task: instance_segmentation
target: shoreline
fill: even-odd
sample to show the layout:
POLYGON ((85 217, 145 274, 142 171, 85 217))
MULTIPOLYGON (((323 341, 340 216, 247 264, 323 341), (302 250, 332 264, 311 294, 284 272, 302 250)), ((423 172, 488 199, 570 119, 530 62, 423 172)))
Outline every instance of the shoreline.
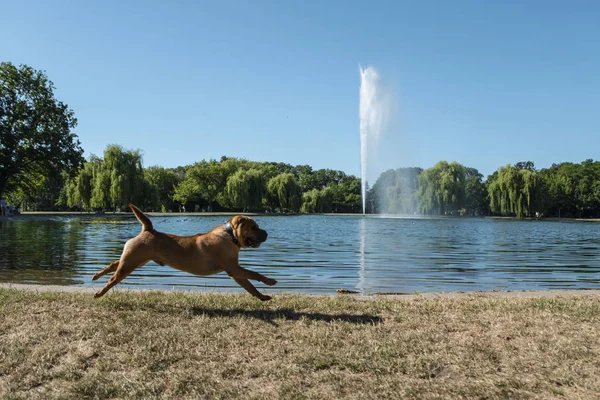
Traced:
MULTIPOLYGON (((565 298, 587 296, 600 296, 600 289, 553 289, 548 290, 513 290, 454 292, 429 292, 410 294, 395 294, 391 293, 371 294, 349 293, 325 294, 304 294, 280 292, 272 294, 273 298, 269 303, 275 302, 278 295, 292 295, 307 298, 315 298, 349 297, 354 299, 367 301, 379 299, 400 300, 407 301, 433 299, 461 299, 478 297, 489 298, 565 298)), ((77 294, 95 294, 100 287, 84 286, 43 285, 35 284, 0 283, 0 289, 10 289, 40 293, 47 292, 77 294)), ((170 290, 158 289, 121 288, 117 287, 107 293, 107 297, 112 293, 143 293, 152 292, 173 294, 178 293, 189 295, 213 295, 232 296, 249 295, 245 292, 227 291, 213 291, 174 289, 170 290)))
MULTIPOLYGON (((55 217, 64 217, 84 219, 94 219, 103 220, 136 218, 132 212, 109 212, 102 214, 68 211, 32 211, 28 212, 24 212, 18 215, 0 216, 0 222, 4 221, 8 221, 12 222, 22 220, 43 220, 55 217)), ((548 217, 538 218, 532 217, 520 219, 515 217, 501 216, 451 216, 388 214, 367 214, 363 216, 371 218, 426 219, 482 219, 503 220, 526 221, 569 222, 600 222, 600 218, 568 218, 548 217)), ((229 217, 237 215, 244 215, 256 217, 267 216, 315 216, 338 217, 360 217, 364 215, 357 213, 314 213, 308 214, 302 213, 292 214, 280 213, 234 212, 173 212, 169 213, 157 212, 145 212, 146 215, 153 217, 177 217, 181 218, 188 217, 229 217)))

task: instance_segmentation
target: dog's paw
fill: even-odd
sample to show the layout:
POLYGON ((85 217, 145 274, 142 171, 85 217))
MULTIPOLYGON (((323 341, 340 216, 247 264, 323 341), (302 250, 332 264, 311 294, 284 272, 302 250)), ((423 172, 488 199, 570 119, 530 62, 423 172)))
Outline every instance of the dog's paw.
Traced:
POLYGON ((103 295, 100 291, 94 294, 94 298, 98 298, 102 296, 103 295))
POLYGON ((101 276, 99 275, 101 274, 97 273, 93 276, 92 280, 94 281, 96 280, 101 276))
POLYGON ((266 278, 264 281, 265 284, 269 286, 272 286, 276 284, 278 282, 274 279, 270 278, 266 278))
POLYGON ((272 297, 267 295, 260 295, 262 296, 258 298, 262 301, 267 301, 272 299, 272 297))

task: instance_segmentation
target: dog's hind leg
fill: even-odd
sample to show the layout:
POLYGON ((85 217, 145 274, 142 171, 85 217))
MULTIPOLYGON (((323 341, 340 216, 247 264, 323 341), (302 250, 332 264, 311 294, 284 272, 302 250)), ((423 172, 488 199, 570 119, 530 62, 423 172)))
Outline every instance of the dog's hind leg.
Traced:
POLYGON ((93 276, 92 280, 96 280, 101 277, 107 274, 108 273, 116 271, 119 265, 120 260, 115 260, 107 267, 98 272, 93 276))
POLYGON ((147 263, 151 259, 131 256, 122 255, 121 260, 118 267, 113 275, 102 289, 96 293, 94 297, 98 298, 104 295, 110 289, 121 281, 130 274, 136 269, 142 266, 147 263))

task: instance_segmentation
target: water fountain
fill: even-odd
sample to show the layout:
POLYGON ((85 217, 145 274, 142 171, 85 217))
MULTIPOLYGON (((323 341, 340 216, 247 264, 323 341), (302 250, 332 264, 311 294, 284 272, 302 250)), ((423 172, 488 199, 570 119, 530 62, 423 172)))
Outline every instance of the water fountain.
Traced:
POLYGON ((359 66, 361 80, 360 91, 360 102, 359 107, 361 151, 361 189, 363 216, 366 212, 366 192, 368 155, 370 151, 375 149, 378 140, 384 129, 387 122, 389 110, 389 100, 381 86, 379 80, 379 73, 374 67, 370 66, 363 68, 359 66))

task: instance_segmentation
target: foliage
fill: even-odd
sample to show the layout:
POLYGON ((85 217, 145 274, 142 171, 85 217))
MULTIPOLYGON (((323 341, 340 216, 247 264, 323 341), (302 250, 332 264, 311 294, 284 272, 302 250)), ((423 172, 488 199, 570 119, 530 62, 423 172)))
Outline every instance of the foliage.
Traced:
POLYGON ((540 173, 544 179, 547 190, 548 211, 553 215, 559 216, 582 217, 588 216, 595 217, 600 217, 600 162, 587 159, 580 164, 570 163, 553 164, 550 168, 541 170, 540 173))
POLYGON ((540 175, 534 168, 532 162, 526 163, 519 163, 513 166, 509 165, 499 168, 496 175, 487 181, 487 185, 490 201, 490 208, 492 212, 503 214, 512 214, 519 218, 534 216, 538 213, 543 213, 544 209, 543 198, 544 182, 540 175))
POLYGON ((253 168, 248 170, 240 169, 228 178, 226 188, 226 192, 227 196, 226 200, 232 208, 247 210, 258 210, 261 206, 263 197, 266 192, 266 183, 265 174, 260 170, 253 168))
POLYGON ((283 172, 269 180, 267 184, 267 192, 269 196, 275 200, 275 202, 282 211, 287 210, 294 212, 299 212, 301 205, 301 198, 302 194, 300 186, 295 176, 291 173, 287 172, 283 172))
POLYGON ((119 145, 109 145, 104 152, 104 159, 92 155, 74 178, 68 179, 63 187, 60 202, 70 208, 87 209, 124 209, 129 202, 133 202, 143 207, 150 207, 157 206, 157 187, 145 181, 140 150, 125 150, 119 145))
POLYGON ((179 179, 176 173, 171 169, 164 168, 159 166, 152 166, 144 169, 144 178, 149 185, 155 188, 153 192, 155 196, 153 203, 156 209, 175 209, 175 204, 174 200, 175 188, 179 184, 179 179))
POLYGON ((412 214, 418 211, 418 200, 417 191, 419 183, 419 176, 423 170, 419 168, 399 168, 395 170, 390 169, 382 173, 373 186, 368 192, 367 199, 367 212, 373 213, 396 214, 412 214))
POLYGON ((196 163, 187 169, 184 179, 174 187, 174 192, 173 199, 183 204, 187 204, 193 202, 212 207, 217 200, 219 196, 225 189, 230 172, 240 168, 232 158, 221 162, 213 160, 196 163))
POLYGON ((465 214, 470 216, 487 215, 489 209, 487 189, 483 181, 483 176, 476 168, 466 168, 465 177, 465 201, 464 206, 465 210, 465 214))
POLYGON ((449 163, 445 161, 440 161, 433 167, 422 172, 419 177, 419 186, 418 193, 421 212, 428 214, 436 214, 440 215, 453 214, 458 214, 460 209, 464 209, 466 196, 466 167, 456 162, 449 163))
MULTIPOLYGON (((62 172, 72 173, 83 163, 83 150, 77 137, 72 131, 77 124, 73 111, 65 104, 54 97, 54 85, 42 71, 37 71, 25 65, 18 67, 4 61, 0 65, 0 198, 5 191, 12 192, 13 196, 25 200, 29 198, 36 199, 44 195, 43 191, 51 186, 62 186, 62 172)), ((52 197, 57 198, 59 191, 54 191, 52 197)))

